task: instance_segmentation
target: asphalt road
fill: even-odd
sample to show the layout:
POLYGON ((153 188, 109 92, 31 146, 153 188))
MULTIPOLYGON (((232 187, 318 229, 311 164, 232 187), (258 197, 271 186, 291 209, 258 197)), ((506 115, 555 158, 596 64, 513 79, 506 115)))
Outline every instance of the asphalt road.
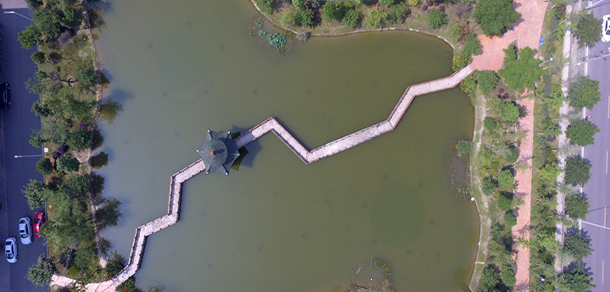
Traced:
MULTIPOLYGON (((608 163, 610 146, 610 58, 604 58, 588 62, 585 73, 595 80, 600 81, 601 102, 586 114, 592 115, 592 122, 599 127, 601 131, 595 135, 595 144, 585 147, 585 158, 590 160, 592 165, 590 179, 583 190, 589 200, 590 208, 586 221, 610 228, 608 221, 610 214, 610 171, 608 163)), ((586 224, 582 224, 582 228, 591 238, 594 251, 592 255, 586 258, 585 262, 594 279, 593 283, 597 286, 593 291, 595 292, 610 291, 610 230, 586 224)), ((603 42, 599 41, 594 47, 589 49, 589 55, 608 53, 610 42, 603 42)), ((610 0, 605 4, 593 9, 594 16, 601 19, 603 15, 610 14, 610 0)))
MULTIPOLYGON (((40 98, 36 95, 29 93, 25 88, 25 81, 32 76, 37 69, 30 56, 35 50, 23 50, 17 39, 17 33, 29 25, 30 21, 16 14, 5 14, 1 11, 0 16, 0 51, 1 69, 0 82, 8 82, 11 86, 11 94, 12 104, 9 110, 0 110, 0 119, 3 131, 2 140, 2 157, 4 176, 0 178, 0 186, 1 192, 4 196, 0 213, 7 224, 3 224, 0 229, 2 243, 8 235, 18 239, 18 221, 20 217, 27 216, 33 220, 33 216, 36 211, 30 210, 26 200, 21 191, 26 183, 31 179, 42 179, 42 176, 34 169, 39 157, 15 158, 14 155, 24 155, 41 154, 43 150, 33 148, 28 142, 33 129, 40 129, 40 119, 31 112, 32 103, 40 98)), ((10 284, 10 289, 5 285, 0 285, 0 291, 11 291, 17 292, 28 291, 49 291, 48 287, 36 287, 24 277, 26 272, 36 261, 40 254, 46 253, 47 249, 41 238, 34 238, 32 244, 27 246, 18 243, 18 262, 14 264, 9 264, 3 259, 0 268, 4 273, 9 272, 10 284)), ((15 9, 16 12, 31 18, 31 12, 26 9, 15 9)))

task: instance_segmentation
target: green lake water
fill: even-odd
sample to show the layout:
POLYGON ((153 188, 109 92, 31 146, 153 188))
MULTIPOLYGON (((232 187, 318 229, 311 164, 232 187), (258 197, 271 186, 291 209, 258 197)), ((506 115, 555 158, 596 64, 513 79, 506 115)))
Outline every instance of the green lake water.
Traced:
MULTIPOLYGON (((230 176, 201 174, 185 183, 179 223, 148 238, 142 267, 136 275, 138 286, 163 285, 170 291, 324 292, 351 284, 352 273, 375 258, 390 263, 397 291, 464 291, 472 272, 478 236, 478 219, 474 204, 456 195, 451 186, 450 164, 456 140, 472 138, 473 110, 466 95, 455 89, 416 98, 396 130, 347 151, 306 166, 271 133, 246 147, 250 152, 230 176)), ((305 43, 295 42, 291 53, 281 57, 270 53, 258 44, 248 28, 259 14, 247 0, 185 0, 177 2, 154 0, 109 1, 103 16, 105 24, 96 43, 103 70, 111 82, 104 95, 123 104, 124 109, 111 124, 101 122, 105 140, 102 150, 110 155, 109 165, 98 171, 106 178, 105 194, 123 201, 120 224, 103 232, 120 254, 128 256, 135 228, 166 213, 170 175, 194 161, 207 129, 243 131, 273 115, 310 149, 385 119, 408 85, 450 75, 451 48, 436 38, 408 32, 374 32, 334 38, 313 38, 305 43)))

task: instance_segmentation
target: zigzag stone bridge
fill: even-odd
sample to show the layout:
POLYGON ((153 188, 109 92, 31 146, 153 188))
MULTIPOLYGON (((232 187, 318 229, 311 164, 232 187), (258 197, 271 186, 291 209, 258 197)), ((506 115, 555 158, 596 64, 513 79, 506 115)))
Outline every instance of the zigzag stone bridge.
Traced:
MULTIPOLYGON (((345 136, 309 151, 275 119, 271 117, 250 129, 235 139, 237 147, 242 148, 271 131, 306 164, 311 163, 346 150, 393 130, 397 125, 415 97, 452 88, 456 86, 474 71, 470 65, 464 68, 450 76, 414 85, 408 87, 386 120, 345 136)), ((171 176, 169 194, 168 213, 163 216, 138 227, 135 233, 127 266, 114 278, 103 282, 87 284, 86 291, 90 292, 97 291, 115 291, 117 286, 124 282, 129 278, 135 275, 141 264, 147 237, 178 222, 183 183, 205 170, 203 160, 199 159, 171 176)), ((74 279, 63 276, 54 275, 51 280, 51 286, 69 286, 75 283, 74 279)))

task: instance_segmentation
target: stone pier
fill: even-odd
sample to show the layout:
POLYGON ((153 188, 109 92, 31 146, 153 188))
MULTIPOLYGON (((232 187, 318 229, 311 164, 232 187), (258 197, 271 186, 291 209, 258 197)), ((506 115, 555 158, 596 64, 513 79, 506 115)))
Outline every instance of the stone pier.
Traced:
MULTIPOLYGON (((308 164, 351 148, 390 131, 396 127, 404 114, 415 97, 452 88, 456 86, 474 71, 470 65, 447 77, 413 85, 408 87, 387 119, 383 121, 328 143, 309 151, 276 120, 271 117, 250 129, 235 139, 237 148, 242 148, 271 131, 305 163, 308 164)), ((86 292, 116 291, 116 287, 135 274, 141 265, 147 237, 178 222, 179 218, 182 189, 182 184, 206 169, 201 158, 171 176, 169 193, 168 214, 140 226, 136 229, 127 266, 114 278, 103 282, 87 284, 86 292)), ((76 280, 63 276, 54 275, 51 280, 51 286, 71 286, 76 280)))

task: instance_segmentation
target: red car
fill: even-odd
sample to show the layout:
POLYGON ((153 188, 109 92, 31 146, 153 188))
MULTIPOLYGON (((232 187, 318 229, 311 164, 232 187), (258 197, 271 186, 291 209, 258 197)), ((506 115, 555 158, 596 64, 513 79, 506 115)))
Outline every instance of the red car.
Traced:
POLYGON ((40 237, 39 233, 40 227, 44 222, 44 216, 43 212, 38 212, 34 215, 33 228, 34 237, 38 238, 40 237))

